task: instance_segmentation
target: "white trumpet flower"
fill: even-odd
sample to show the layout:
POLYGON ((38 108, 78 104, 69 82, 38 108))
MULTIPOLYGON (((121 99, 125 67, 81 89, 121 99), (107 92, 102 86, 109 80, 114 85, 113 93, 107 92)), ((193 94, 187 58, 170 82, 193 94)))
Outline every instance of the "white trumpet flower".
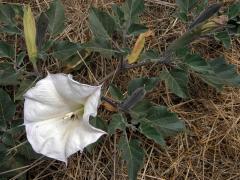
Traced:
POLYGON ((97 116, 97 110, 100 98, 101 86, 92 86, 80 83, 73 80, 71 75, 61 74, 48 74, 48 76, 37 83, 36 86, 27 91, 25 95, 24 112, 24 123, 26 130, 27 138, 35 151, 44 155, 67 163, 67 158, 78 151, 83 151, 84 147, 97 141, 105 132, 90 125, 89 120, 90 116, 97 116))

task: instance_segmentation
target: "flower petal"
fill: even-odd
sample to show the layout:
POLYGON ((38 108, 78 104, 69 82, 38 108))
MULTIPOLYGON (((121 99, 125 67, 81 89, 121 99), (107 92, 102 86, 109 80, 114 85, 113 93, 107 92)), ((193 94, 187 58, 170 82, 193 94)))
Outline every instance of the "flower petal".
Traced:
POLYGON ((62 97, 68 102, 79 104, 85 104, 86 100, 96 92, 101 90, 101 86, 92 86, 85 84, 80 83, 72 79, 72 75, 60 74, 51 74, 48 76, 50 76, 60 96, 62 97))
POLYGON ((67 105, 66 105, 64 100, 58 93, 54 85, 50 76, 47 76, 47 77, 39 81, 36 85, 36 86, 27 91, 25 95, 24 110, 24 124, 39 121, 55 118, 59 116, 63 116, 67 113, 71 111, 71 107, 67 105))
POLYGON ((93 86, 82 84, 78 82, 73 80, 71 75, 61 74, 49 74, 47 77, 39 81, 36 86, 27 91, 25 95, 24 114, 24 124, 33 122, 55 118, 63 115, 72 111, 76 110, 80 104, 84 105, 88 98, 93 95, 96 99, 97 103, 100 97, 95 96, 96 92, 99 93, 101 89, 101 86, 93 86))
POLYGON ((67 164, 67 158, 71 155, 75 153, 80 150, 82 151, 86 146, 97 141, 105 132, 99 129, 97 129, 80 120, 60 119, 56 118, 48 121, 42 121, 34 123, 28 124, 26 125, 27 137, 30 143, 35 151, 44 155, 48 157, 63 161, 67 164))
POLYGON ((100 99, 101 93, 101 86, 97 86, 100 87, 86 99, 84 106, 84 108, 83 121, 88 122, 89 122, 90 115, 91 116, 95 117, 97 115, 97 111, 100 99))

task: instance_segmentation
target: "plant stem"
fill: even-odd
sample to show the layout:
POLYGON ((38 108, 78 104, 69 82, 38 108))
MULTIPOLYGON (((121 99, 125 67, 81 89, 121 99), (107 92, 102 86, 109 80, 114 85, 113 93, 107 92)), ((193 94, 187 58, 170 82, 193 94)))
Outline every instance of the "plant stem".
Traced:
MULTIPOLYGON (((151 61, 151 59, 146 60, 135 64, 129 64, 122 58, 121 57, 120 63, 120 67, 119 67, 114 71, 109 74, 101 80, 100 79, 100 83, 102 83, 112 77, 113 75, 118 74, 122 71, 134 68, 145 66, 151 64, 155 64, 153 65, 160 64, 170 64, 171 62, 171 57, 174 52, 178 49, 184 47, 185 47, 203 35, 214 31, 220 28, 223 28, 226 24, 225 20, 223 16, 219 16, 216 20, 208 21, 206 23, 200 24, 184 34, 173 42, 169 46, 163 54, 162 57, 157 60, 151 61), (221 22, 222 23, 214 22, 217 21, 217 20, 221 22)), ((127 32, 125 29, 123 32, 123 45, 126 45, 126 38, 127 32)))
POLYGON ((41 77, 41 75, 38 70, 38 68, 36 62, 31 63, 33 64, 33 66, 35 74, 39 77, 41 77))

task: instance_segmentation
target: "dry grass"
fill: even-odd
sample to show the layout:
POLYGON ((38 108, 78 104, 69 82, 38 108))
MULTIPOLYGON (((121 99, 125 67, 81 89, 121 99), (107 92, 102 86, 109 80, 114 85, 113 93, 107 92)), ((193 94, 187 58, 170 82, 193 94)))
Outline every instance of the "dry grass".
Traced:
MULTIPOLYGON (((146 155, 144 167, 138 175, 138 179, 217 179, 221 180, 240 179, 240 90, 232 88, 225 88, 223 92, 219 93, 203 83, 196 78, 192 76, 191 89, 192 98, 186 101, 182 101, 171 94, 162 84, 147 96, 157 103, 168 105, 172 111, 177 113, 187 123, 188 131, 174 138, 168 140, 168 148, 164 150, 150 140, 140 137, 144 143, 146 155)), ((118 134, 113 137, 102 137, 102 144, 96 147, 91 154, 86 152, 74 154, 70 159, 67 167, 62 163, 52 160, 40 160, 32 165, 28 173, 30 179, 108 179, 117 179, 115 180, 127 179, 127 171, 126 166, 119 158, 119 153, 116 149, 118 138, 118 134)), ((185 32, 185 26, 174 17, 175 7, 174 1, 146 0, 146 11, 143 17, 143 21, 152 29, 155 31, 155 37, 146 42, 148 48, 156 48, 160 51, 164 51, 168 43, 185 32)), ((98 7, 108 9, 113 2, 121 2, 121 0, 65 0, 64 3, 66 14, 68 18, 66 31, 58 38, 67 39, 77 42, 85 42, 90 38, 90 34, 87 21, 88 9, 91 3, 98 7)), ((116 59, 112 61, 97 57, 94 57, 95 64, 75 73, 75 78, 82 81, 94 84, 116 68, 117 64, 116 59)), ((223 49, 221 46, 213 47, 214 42, 201 40, 193 45, 193 50, 200 51, 207 57, 214 57, 217 55, 225 56, 229 62, 240 66, 240 40, 234 40, 232 49, 228 50, 223 49)), ((152 66, 131 70, 110 80, 125 90, 127 82, 136 77, 157 75, 161 67, 153 67, 152 66)), ((49 4, 49 0, 32 0, 31 4, 36 13, 45 9, 49 4)), ((42 66, 42 72, 46 68, 52 72, 60 72, 58 63, 54 59, 50 59, 42 66)), ((104 111, 100 114, 108 121, 109 119, 109 113, 104 111)))

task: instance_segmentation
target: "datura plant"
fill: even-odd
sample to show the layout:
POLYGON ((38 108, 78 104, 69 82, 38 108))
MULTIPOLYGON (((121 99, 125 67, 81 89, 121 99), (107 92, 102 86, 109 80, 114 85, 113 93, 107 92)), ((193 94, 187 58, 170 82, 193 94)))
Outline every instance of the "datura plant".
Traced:
POLYGON ((158 83, 165 84, 160 88, 166 88, 176 100, 183 102, 192 96, 189 86, 189 76, 193 75, 220 92, 224 86, 240 87, 240 77, 234 65, 230 64, 221 56, 214 59, 204 59, 200 54, 191 52, 191 45, 202 37, 209 38, 216 43, 220 43, 226 48, 231 48, 231 39, 240 34, 240 3, 236 2, 227 7, 220 3, 212 4, 206 0, 199 2, 195 0, 190 1, 180 0, 176 1, 178 12, 173 13, 177 20, 187 23, 186 32, 169 44, 161 53, 156 49, 147 48, 146 44, 149 38, 154 38, 154 31, 148 28, 146 24, 141 23, 141 16, 144 11, 144 0, 127 0, 121 4, 115 4, 106 11, 93 7, 89 8, 89 15, 88 19, 91 36, 88 41, 80 43, 61 39, 65 26, 64 8, 60 0, 53 0, 47 10, 38 14, 33 13, 31 7, 27 5, 0 3, 0 32, 6 39, 17 40, 13 44, 0 40, 0 147, 0 176, 8 179, 21 172, 22 178, 26 180, 25 173, 21 171, 21 167, 26 167, 33 161, 39 160, 41 153, 45 157, 53 158, 66 163, 69 156, 86 148, 90 152, 91 144, 100 145, 102 135, 106 134, 103 138, 114 135, 122 159, 128 170, 128 177, 132 180, 136 179, 139 170, 143 167, 145 152, 142 142, 146 138, 153 143, 157 144, 160 150, 167 149, 170 142, 166 143, 166 139, 185 131, 186 127, 183 119, 173 112, 164 104, 158 104, 154 101, 149 100, 147 95, 153 90, 158 91, 158 83), (106 72, 106 76, 101 79, 97 78, 95 86, 80 83, 74 80, 69 73, 79 76, 84 70, 94 69, 96 65, 95 61, 100 55, 103 60, 111 61, 118 65, 113 72, 106 72), (153 76, 131 79, 127 87, 117 87, 113 78, 110 84, 109 79, 130 69, 146 66, 146 70, 149 65, 154 65, 158 69, 153 76), (101 119, 102 110, 110 112, 107 118, 101 119), (45 66, 54 61, 53 65, 45 66), (58 65, 55 70, 51 67, 58 65))
POLYGON ((105 133, 105 132, 90 125, 89 120, 90 116, 96 116, 99 102, 100 102, 101 86, 92 86, 79 83, 73 80, 71 75, 59 74, 48 74, 48 76, 37 83, 36 86, 28 90, 24 96, 25 97, 24 108, 24 124, 26 127, 27 138, 35 151, 44 155, 67 163, 67 157, 79 151, 83 151, 84 147, 95 142, 101 136, 105 133))

